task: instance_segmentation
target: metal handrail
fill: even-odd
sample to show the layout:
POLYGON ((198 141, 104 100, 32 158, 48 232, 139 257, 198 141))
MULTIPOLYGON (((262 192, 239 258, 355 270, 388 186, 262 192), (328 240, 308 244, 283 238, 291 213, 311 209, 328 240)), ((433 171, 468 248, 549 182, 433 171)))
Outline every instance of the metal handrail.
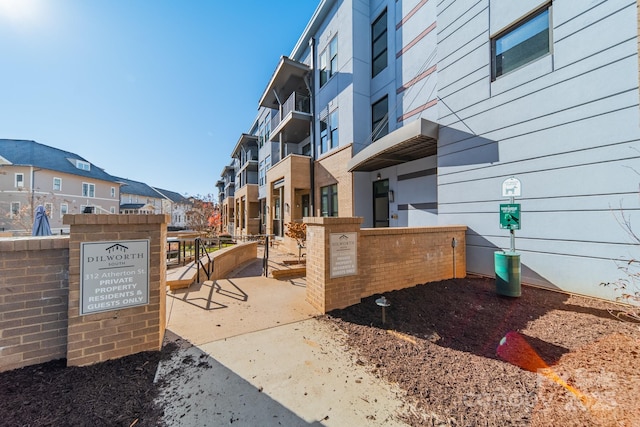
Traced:
POLYGON ((207 280, 210 280, 214 268, 213 261, 206 248, 206 246, 203 242, 201 238, 195 238, 195 251, 196 257, 195 261, 197 266, 197 283, 200 283, 200 273, 201 267, 207 276, 207 280), (207 265, 203 264, 202 259, 206 255, 208 261, 207 265))

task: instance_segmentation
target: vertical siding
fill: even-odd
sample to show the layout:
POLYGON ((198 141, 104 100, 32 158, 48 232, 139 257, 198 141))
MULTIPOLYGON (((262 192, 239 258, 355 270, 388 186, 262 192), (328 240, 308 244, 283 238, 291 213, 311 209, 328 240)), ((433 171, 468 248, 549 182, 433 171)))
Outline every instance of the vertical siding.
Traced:
POLYGON ((490 36, 540 5, 540 1, 523 1, 514 6, 503 0, 445 0, 438 3, 438 73, 441 126, 438 159, 438 197, 441 222, 468 224, 468 267, 471 272, 493 275, 493 251, 509 246, 508 231, 499 229, 498 206, 506 200, 501 197, 501 182, 512 174, 522 181, 522 230, 516 232, 516 246, 521 254, 523 281, 559 288, 573 292, 610 297, 610 291, 599 286, 599 282, 614 280, 619 276, 614 260, 630 259, 635 250, 615 216, 621 205, 629 216, 640 219, 638 189, 640 158, 640 134, 638 114, 638 28, 636 2, 621 0, 580 2, 561 0, 553 2, 551 20, 553 45, 551 54, 490 82, 490 36))

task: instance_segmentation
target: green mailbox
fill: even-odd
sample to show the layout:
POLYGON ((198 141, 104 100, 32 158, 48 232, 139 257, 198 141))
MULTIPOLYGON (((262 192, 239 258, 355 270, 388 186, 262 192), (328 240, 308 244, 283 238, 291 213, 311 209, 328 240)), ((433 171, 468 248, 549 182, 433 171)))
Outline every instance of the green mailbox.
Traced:
POLYGON ((500 229, 520 230, 521 226, 520 221, 520 204, 508 203, 510 204, 500 204, 500 229))

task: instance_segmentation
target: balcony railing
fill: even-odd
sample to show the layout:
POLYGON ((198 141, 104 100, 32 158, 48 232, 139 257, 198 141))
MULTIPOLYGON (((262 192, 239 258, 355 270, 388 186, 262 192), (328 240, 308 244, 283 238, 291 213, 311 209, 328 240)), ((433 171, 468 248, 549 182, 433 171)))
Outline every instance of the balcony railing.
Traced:
POLYGON ((280 108, 279 113, 272 118, 271 125, 271 129, 275 129, 287 115, 291 112, 298 112, 310 114, 310 97, 306 95, 298 94, 300 93, 293 92, 291 95, 280 108))

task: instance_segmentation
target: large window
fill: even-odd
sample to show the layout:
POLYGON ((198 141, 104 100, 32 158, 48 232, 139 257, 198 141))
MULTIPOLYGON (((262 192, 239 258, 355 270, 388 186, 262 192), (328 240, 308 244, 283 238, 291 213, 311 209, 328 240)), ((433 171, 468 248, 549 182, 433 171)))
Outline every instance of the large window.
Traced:
POLYGON ((336 109, 324 118, 320 120, 320 154, 324 153, 338 146, 338 110, 336 109))
POLYGON ((534 15, 517 24, 505 32, 492 39, 492 80, 500 76, 516 69, 543 56, 550 53, 549 8, 547 7, 534 15))
POLYGON ((372 77, 374 77, 384 69, 386 68, 387 64, 387 10, 385 9, 377 19, 373 23, 371 26, 371 39, 372 47, 371 45, 372 57, 372 77))
POLYGON ((330 42, 328 47, 324 49, 320 55, 320 88, 337 72, 337 52, 338 48, 337 39, 336 35, 330 42))
POLYGON ((321 188, 321 216, 328 217, 338 217, 338 201, 337 184, 332 185, 326 186, 321 188))
POLYGON ((388 117, 388 97, 386 96, 381 99, 372 105, 372 140, 374 141, 388 134, 389 130, 388 117))
POLYGON ((91 197, 91 198, 95 197, 95 184, 86 183, 82 183, 82 196, 85 197, 91 197))

